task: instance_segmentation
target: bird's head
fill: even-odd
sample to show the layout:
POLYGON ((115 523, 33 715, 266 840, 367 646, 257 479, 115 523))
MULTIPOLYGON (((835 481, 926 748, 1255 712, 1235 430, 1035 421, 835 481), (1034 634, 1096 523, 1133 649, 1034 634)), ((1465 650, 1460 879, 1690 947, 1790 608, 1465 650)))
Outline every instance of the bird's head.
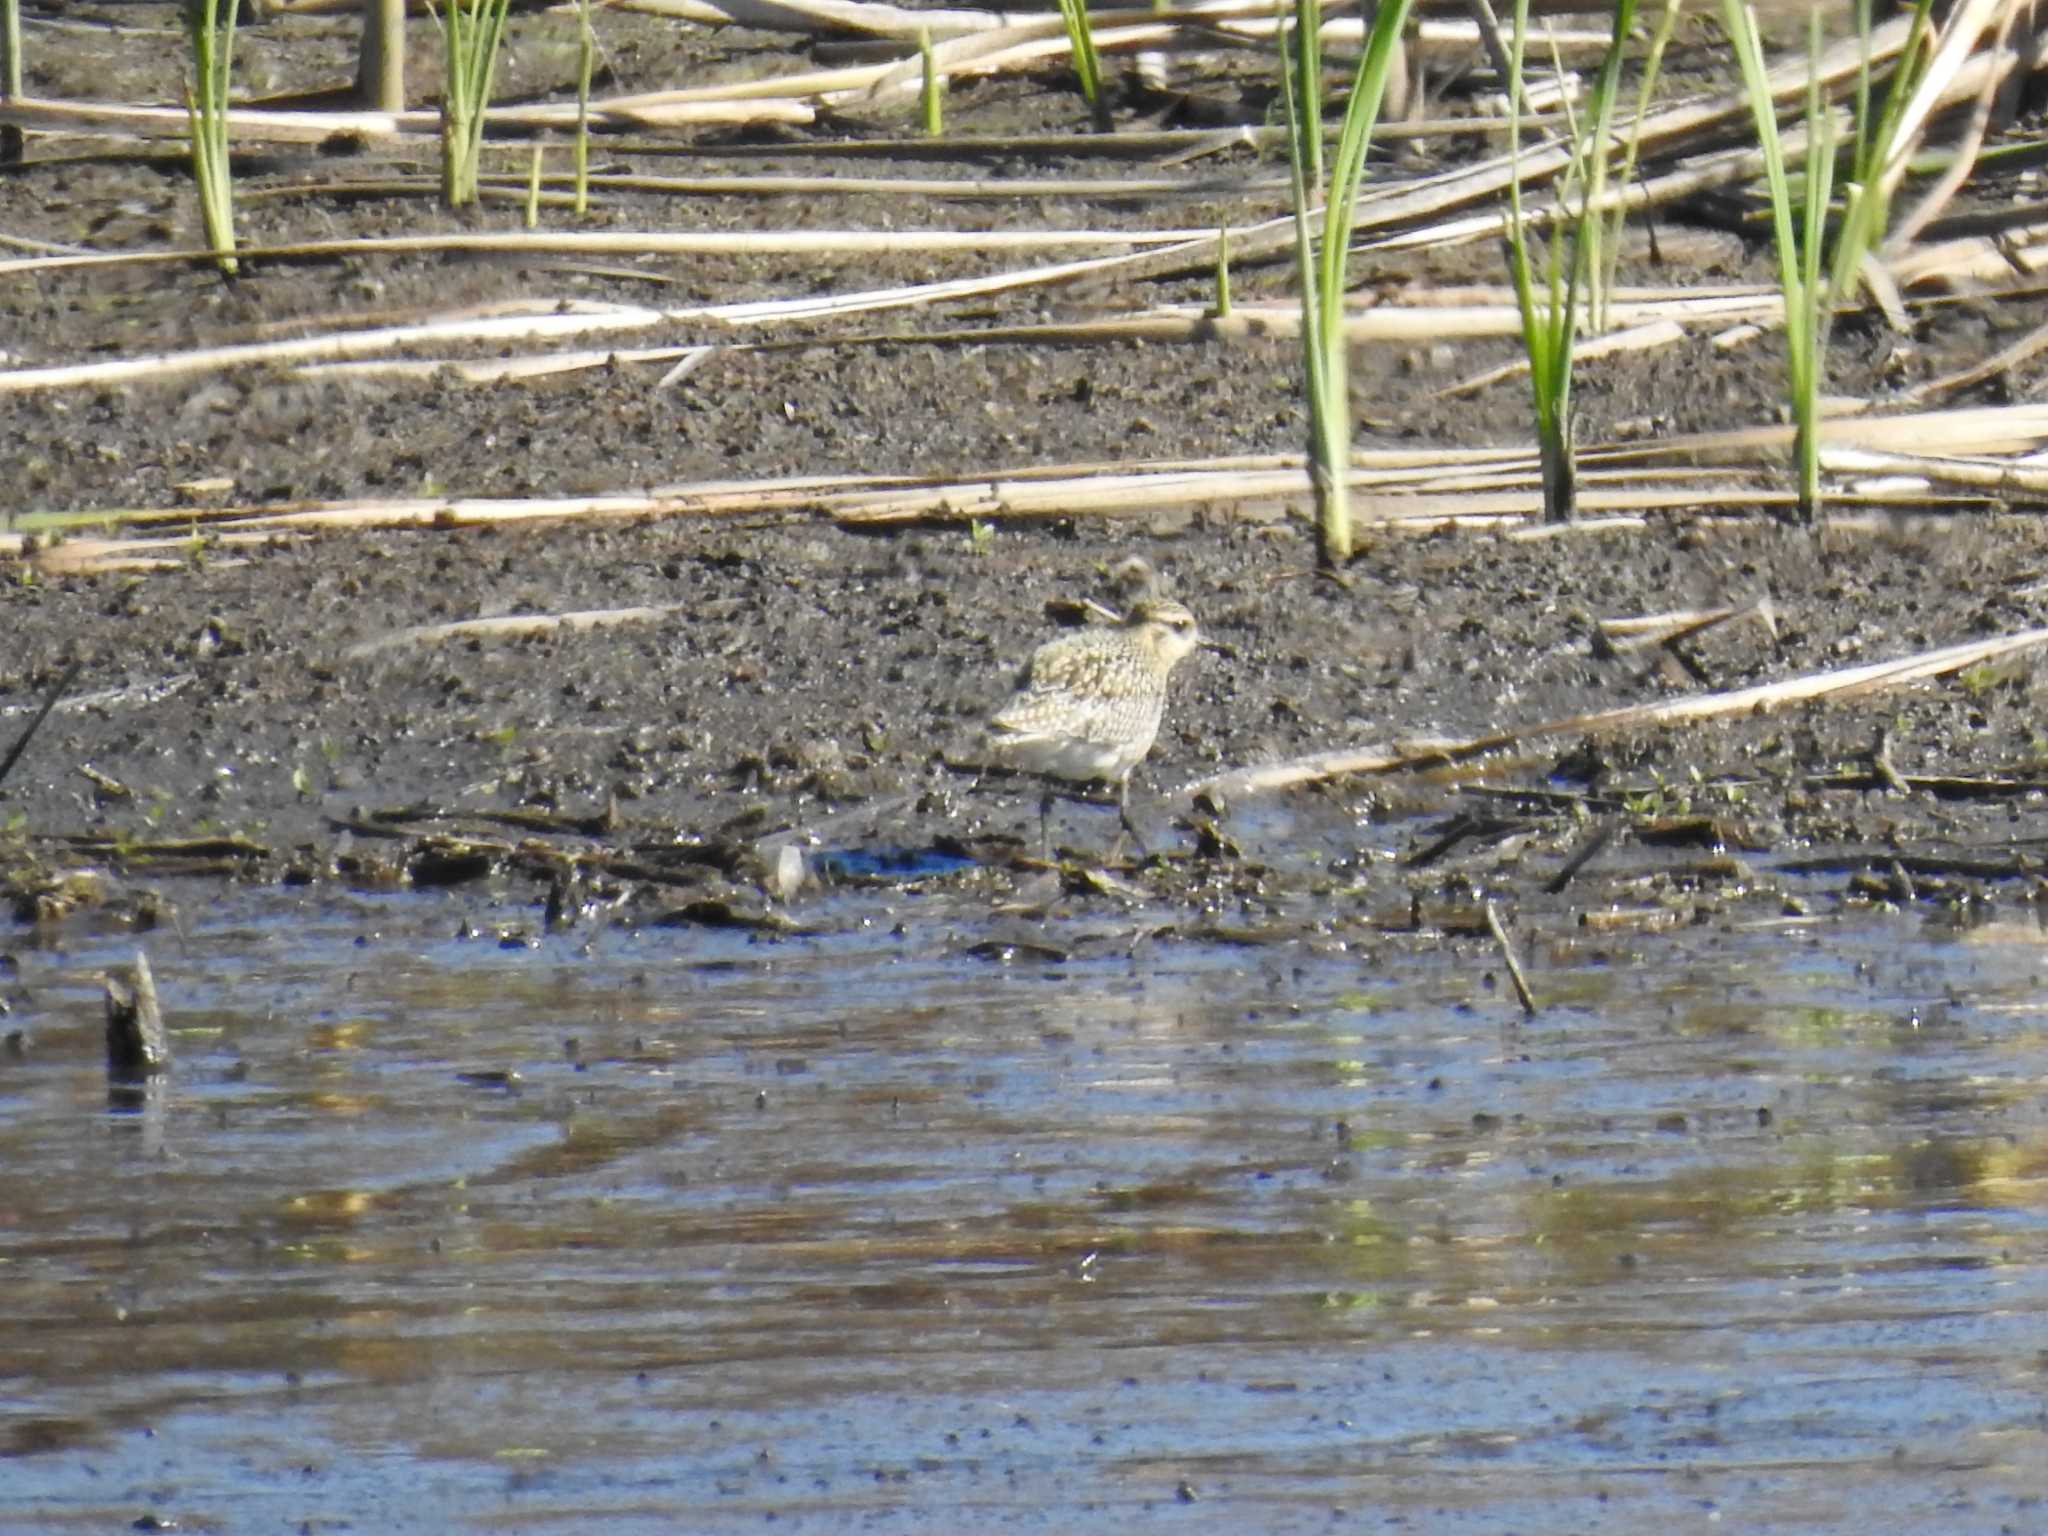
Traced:
POLYGON ((1152 651, 1162 665, 1170 667, 1191 653, 1201 642, 1199 627, 1192 613, 1180 602, 1168 599, 1146 599, 1133 607, 1125 621, 1140 642, 1152 651))

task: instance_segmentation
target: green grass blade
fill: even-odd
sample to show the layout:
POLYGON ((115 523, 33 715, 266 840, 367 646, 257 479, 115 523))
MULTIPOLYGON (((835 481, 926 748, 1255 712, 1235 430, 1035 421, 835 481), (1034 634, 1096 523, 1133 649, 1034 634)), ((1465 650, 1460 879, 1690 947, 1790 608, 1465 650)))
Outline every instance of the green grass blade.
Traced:
POLYGON ((509 10, 509 0, 446 0, 442 8, 427 0, 427 8, 442 36, 445 64, 441 124, 444 200, 451 208, 475 203, 486 116, 509 10))
POLYGON ((1321 312, 1315 242, 1309 216, 1314 197, 1311 187, 1302 111, 1291 75, 1287 37, 1283 31, 1280 78, 1283 106, 1289 127, 1290 186, 1296 236, 1297 277, 1301 290, 1303 354, 1307 394, 1312 412, 1321 394, 1323 352, 1316 335, 1321 312))
POLYGON ((1346 106, 1332 168, 1324 231, 1322 273, 1325 311, 1340 318, 1349 243, 1355 220, 1355 205, 1373 132, 1379 116, 1411 6, 1411 0, 1382 0, 1375 15, 1346 106))
POLYGON ((1581 206, 1574 235, 1573 288, 1574 307, 1579 287, 1586 287, 1595 330, 1604 330, 1608 324, 1604 279, 1608 266, 1601 249, 1606 234, 1606 215, 1599 210, 1606 190, 1612 149, 1615 108, 1620 92, 1620 76, 1625 49, 1634 27, 1639 0, 1617 0, 1609 43, 1594 83, 1590 135, 1581 158, 1588 169, 1582 185, 1581 206))
POLYGON ((1830 297, 1821 280, 1828 203, 1838 134, 1818 86, 1819 20, 1815 12, 1809 34, 1807 109, 1808 149, 1804 205, 1796 222, 1777 119, 1753 12, 1740 0, 1723 0, 1724 25, 1734 47, 1755 122, 1769 191, 1783 297, 1788 402, 1795 427, 1801 513, 1810 521, 1820 514, 1818 399, 1825 332, 1823 316, 1830 297))
MULTIPOLYGON (((1647 118, 1666 52, 1684 8, 1684 0, 1667 0, 1661 11, 1639 82, 1632 115, 1630 132, 1617 180, 1624 189, 1633 184, 1639 159, 1643 124, 1647 118)), ((1615 281, 1625 209, 1616 208, 1611 215, 1612 222, 1604 246, 1605 264, 1598 291, 1604 296, 1611 293, 1615 281)), ((1603 313, 1600 323, 1603 329, 1607 320, 1603 313)))
POLYGON ((1317 515, 1319 557, 1329 566, 1348 560, 1351 553, 1347 476, 1330 474, 1325 416, 1334 389, 1344 388, 1341 380, 1334 384, 1329 373, 1330 355, 1324 334, 1318 256, 1309 212, 1320 187, 1310 173, 1311 163, 1319 163, 1320 124, 1306 119, 1297 88, 1300 48, 1314 48, 1313 34, 1293 28, 1294 49, 1290 50, 1288 28, 1281 28, 1279 77, 1288 130, 1290 185, 1296 237, 1296 259, 1302 321, 1301 334, 1304 392, 1309 418, 1307 463, 1317 515))
POLYGON ((920 110, 921 125, 926 137, 940 137, 943 133, 943 84, 936 68, 929 28, 919 28, 918 39, 921 69, 920 110))
POLYGON ((186 96, 194 181, 199 195, 203 228, 222 272, 232 276, 236 270, 232 175, 227 121, 234 40, 240 0, 228 0, 224 17, 216 0, 195 0, 186 16, 194 66, 194 82, 186 96))
POLYGON ((1319 194, 1324 184, 1324 156, 1321 87, 1321 18, 1320 0, 1296 0, 1296 47, 1293 60, 1296 106, 1294 110, 1308 130, 1306 180, 1319 194))
POLYGON ((1724 23, 1733 46, 1757 131, 1764 166, 1780 268, 1781 286, 1789 293, 1797 287, 1796 244, 1792 219, 1792 202, 1767 69, 1763 59, 1753 12, 1742 0, 1723 0, 1724 23))
POLYGON ((1352 553, 1348 495, 1351 425, 1343 297, 1350 231, 1371 134, 1383 100, 1411 0, 1388 0, 1376 11, 1346 108, 1328 189, 1321 186, 1322 127, 1319 115, 1309 114, 1307 98, 1319 95, 1321 65, 1315 8, 1298 2, 1292 26, 1283 25, 1278 38, 1280 90, 1288 128, 1288 153, 1302 319, 1303 379, 1309 418, 1308 463, 1317 512, 1320 557, 1325 565, 1342 565, 1352 553), (1319 196, 1324 205, 1319 245, 1310 212, 1319 196))
POLYGON ((1073 67, 1083 96, 1095 114, 1098 126, 1103 125, 1106 117, 1106 103, 1102 94, 1100 66, 1086 0, 1058 0, 1060 14, 1069 41, 1073 67))
MULTIPOLYGON (((1555 521, 1568 519, 1573 509, 1569 434, 1570 386, 1575 330, 1578 268, 1588 253, 1584 240, 1576 241, 1571 279, 1566 279, 1561 248, 1563 230, 1554 229, 1545 247, 1540 288, 1531 252, 1532 236, 1522 188, 1520 112, 1511 117, 1509 145, 1511 168, 1507 238, 1510 268, 1529 373, 1531 399, 1543 468, 1545 518, 1555 521)), ((1523 83, 1528 41, 1528 0, 1516 0, 1510 59, 1510 100, 1526 100, 1523 83)), ((1575 119, 1568 116, 1573 144, 1581 143, 1575 119)))

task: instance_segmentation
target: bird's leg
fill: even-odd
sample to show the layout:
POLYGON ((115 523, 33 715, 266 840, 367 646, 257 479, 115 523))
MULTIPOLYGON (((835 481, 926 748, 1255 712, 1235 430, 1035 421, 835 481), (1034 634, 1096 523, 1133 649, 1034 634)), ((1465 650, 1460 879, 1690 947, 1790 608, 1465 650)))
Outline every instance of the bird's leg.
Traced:
POLYGON ((1050 812, 1057 796, 1057 791, 1049 785, 1044 791, 1041 801, 1040 811, 1041 831, 1041 858, 1047 862, 1051 862, 1051 853, 1049 831, 1049 820, 1050 812))
POLYGON ((1129 834, 1137 848, 1140 858, 1149 858, 1149 851, 1142 836, 1130 815, 1128 808, 1128 794, 1129 776, 1127 775, 1118 781, 1118 808, 1122 829, 1129 834))

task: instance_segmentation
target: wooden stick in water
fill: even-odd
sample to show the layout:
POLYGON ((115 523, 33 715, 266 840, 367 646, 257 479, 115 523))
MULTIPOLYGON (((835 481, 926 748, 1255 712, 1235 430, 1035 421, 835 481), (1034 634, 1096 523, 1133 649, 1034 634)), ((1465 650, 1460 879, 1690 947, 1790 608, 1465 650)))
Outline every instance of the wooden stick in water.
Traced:
POLYGON ((109 973, 105 980, 107 1061, 109 1080, 118 1083, 138 1083, 169 1068, 170 1054, 152 973, 145 952, 137 950, 133 967, 126 976, 109 973))
POLYGON ((1499 916, 1495 903, 1490 900, 1485 903, 1484 911, 1488 928, 1499 948, 1518 998, 1526 1016, 1533 1018, 1538 1010, 1524 973, 1499 916))

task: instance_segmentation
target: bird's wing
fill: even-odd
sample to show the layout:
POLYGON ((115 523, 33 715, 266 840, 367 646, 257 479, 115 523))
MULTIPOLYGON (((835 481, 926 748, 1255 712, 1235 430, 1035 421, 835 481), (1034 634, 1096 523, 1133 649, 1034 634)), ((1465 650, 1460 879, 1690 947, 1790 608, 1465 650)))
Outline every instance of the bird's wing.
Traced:
POLYGON ((1104 702, 1046 690, 1027 690, 1019 694, 988 720, 988 732, 999 741, 1008 738, 1063 738, 1078 742, 1113 744, 1125 733, 1113 709, 1104 702))
POLYGON ((1032 657, 1028 671, 1026 689, 1035 692, 1092 692, 1101 668, 1100 647, 1092 642, 1093 634, 1085 631, 1041 647, 1032 657))

